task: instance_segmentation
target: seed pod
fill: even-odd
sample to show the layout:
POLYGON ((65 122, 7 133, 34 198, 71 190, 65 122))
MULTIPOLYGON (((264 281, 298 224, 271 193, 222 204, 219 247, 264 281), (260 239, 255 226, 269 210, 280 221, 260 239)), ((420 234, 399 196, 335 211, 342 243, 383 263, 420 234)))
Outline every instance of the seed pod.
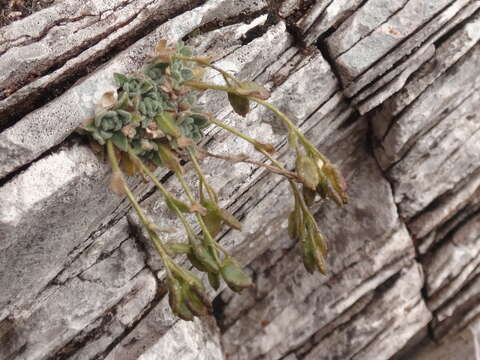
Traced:
POLYGON ((217 273, 219 270, 219 266, 216 261, 212 254, 208 251, 208 249, 203 246, 199 244, 191 244, 192 250, 193 250, 193 254, 198 261, 207 272, 212 273, 217 273))
POLYGON ((264 87, 252 81, 246 81, 241 83, 239 87, 236 89, 239 94, 249 96, 255 97, 263 100, 267 100, 270 96, 270 91, 264 87))
POLYGON ((315 164, 314 160, 300 153, 299 153, 297 157, 296 164, 296 170, 298 174, 304 181, 305 185, 313 190, 315 190, 319 182, 319 176, 316 164, 315 164))
POLYGON ((316 225, 311 222, 307 222, 306 226, 307 230, 307 239, 311 247, 314 260, 315 266, 321 274, 326 275, 327 269, 324 256, 327 250, 324 242, 321 237, 316 225))
POLYGON ((184 301, 184 297, 182 287, 179 281, 175 279, 169 278, 167 282, 168 289, 169 293, 169 303, 173 313, 177 316, 184 320, 189 321, 193 320, 194 315, 187 306, 184 301))
POLYGON ((218 209, 220 210, 219 214, 221 217, 224 223, 233 228, 237 230, 241 231, 242 227, 242 226, 241 222, 237 220, 234 216, 227 211, 223 209, 218 209))
POLYGON ((240 292, 244 288, 248 287, 252 285, 252 281, 250 277, 245 273, 237 262, 231 257, 227 257, 224 261, 221 268, 221 273, 224 280, 231 289, 236 292, 240 292))
POLYGON ((220 277, 218 273, 208 273, 207 276, 208 276, 208 280, 210 284, 213 289, 218 290, 220 286, 220 277))
POLYGON ((323 167, 323 171, 330 182, 332 186, 333 190, 337 195, 336 196, 341 204, 345 204, 347 201, 347 194, 346 192, 347 188, 345 180, 342 175, 338 168, 332 164, 328 164, 323 167))
POLYGON ((313 244, 312 245, 311 239, 305 239, 302 243, 302 256, 305 269, 311 274, 313 274, 315 270, 316 260, 315 260, 313 244))
POLYGON ((307 206, 312 206, 315 200, 316 194, 317 194, 316 191, 304 185, 303 187, 302 185, 302 192, 305 202, 307 206))
POLYGON ((228 99, 230 104, 235 112, 243 117, 247 116, 246 115, 250 110, 250 106, 248 98, 236 94, 230 93, 228 93, 228 99))
POLYGON ((271 154, 275 152, 275 149, 273 145, 268 143, 264 143, 256 141, 255 144, 255 148, 258 150, 262 150, 267 152, 271 154))
POLYGON ((201 286, 194 285, 190 287, 191 290, 202 303, 206 309, 208 313, 214 312, 213 311, 212 305, 210 300, 206 294, 205 289, 202 284, 201 286))
POLYGON ((207 228, 212 237, 215 238, 221 230, 222 226, 222 218, 220 215, 216 204, 210 201, 203 199, 202 204, 205 208, 207 212, 205 216, 202 216, 203 221, 204 221, 207 228))
POLYGON ((321 253, 325 256, 327 254, 328 250, 328 245, 326 240, 319 230, 317 226, 313 233, 313 237, 315 245, 316 246, 320 249, 321 253))
POLYGON ((325 199, 327 198, 329 193, 328 185, 328 181, 324 176, 320 176, 320 181, 316 188, 316 191, 319 196, 323 199, 325 199))
POLYGON ((203 264, 196 258, 192 252, 191 252, 187 254, 188 261, 189 260, 193 267, 202 272, 207 272, 207 270, 203 264))
POLYGON ((188 254, 191 252, 191 248, 190 244, 186 243, 170 243, 165 245, 167 249, 167 250, 171 255, 188 254))
POLYGON ((327 268, 324 256, 323 255, 319 248, 316 246, 314 246, 314 250, 313 252, 315 260, 315 264, 319 272, 324 275, 327 275, 327 268))
POLYGON ((296 209, 290 213, 288 217, 288 233, 291 239, 293 240, 297 240, 299 237, 299 235, 297 231, 297 214, 296 209))
POLYGON ((204 316, 208 314, 209 312, 208 308, 205 306, 202 300, 198 295, 191 287, 183 286, 182 288, 183 292, 183 296, 185 300, 186 305, 191 312, 196 316, 204 316))

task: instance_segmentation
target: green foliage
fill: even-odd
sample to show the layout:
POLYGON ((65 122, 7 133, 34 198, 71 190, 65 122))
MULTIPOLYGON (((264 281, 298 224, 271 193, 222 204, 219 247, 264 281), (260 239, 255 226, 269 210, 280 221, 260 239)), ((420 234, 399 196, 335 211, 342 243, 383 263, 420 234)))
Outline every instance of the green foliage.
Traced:
POLYGON ((265 101, 270 95, 269 89, 250 81, 240 82, 228 73, 214 66, 211 59, 194 57, 192 49, 181 42, 171 47, 163 39, 157 46, 155 54, 138 74, 113 74, 117 91, 104 94, 96 110, 96 116, 81 128, 90 137, 94 150, 102 152, 107 150, 113 171, 111 189, 120 195, 128 197, 161 257, 166 269, 170 308, 179 317, 187 321, 212 311, 204 286, 194 273, 178 265, 173 258, 178 255, 185 255, 195 269, 206 274, 210 285, 216 290, 220 288, 222 279, 229 288, 237 292, 252 285, 252 280, 235 259, 214 239, 226 227, 241 231, 241 223, 231 214, 220 206, 216 192, 208 183, 198 160, 205 156, 213 156, 237 162, 246 162, 263 166, 273 173, 285 176, 289 181, 294 201, 294 209, 288 217, 288 232, 291 238, 301 242, 303 262, 307 271, 326 274, 327 243, 320 231, 311 212, 311 206, 319 200, 331 199, 340 206, 346 202, 346 185, 338 169, 325 158, 303 135, 287 116, 265 101), (216 120, 197 104, 198 94, 207 89, 225 91, 234 112, 246 117, 250 110, 250 102, 257 102, 274 112, 284 123, 289 131, 288 143, 297 156, 295 172, 287 171, 271 154, 275 152, 274 146, 251 138, 216 120), (187 242, 164 244, 158 235, 161 231, 146 216, 123 178, 122 171, 129 175, 140 174, 151 180, 164 196, 167 207, 178 216, 187 233, 187 242), (203 131, 212 123, 247 141, 270 161, 271 165, 250 160, 243 154, 219 156, 208 153, 197 144, 204 136, 203 131), (188 198, 188 203, 170 193, 152 173, 160 165, 174 172, 188 198), (182 159, 188 159, 192 162, 199 182, 198 202, 185 180, 182 159), (210 67, 221 73, 225 80, 226 87, 202 82, 204 67, 210 67), (185 217, 185 213, 193 213, 201 230, 201 234, 196 234, 185 217))

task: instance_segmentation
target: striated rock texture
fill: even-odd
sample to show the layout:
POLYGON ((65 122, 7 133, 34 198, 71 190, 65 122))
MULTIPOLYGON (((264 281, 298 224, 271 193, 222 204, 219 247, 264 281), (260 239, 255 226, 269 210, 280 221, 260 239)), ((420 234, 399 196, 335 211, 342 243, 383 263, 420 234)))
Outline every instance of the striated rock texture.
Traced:
MULTIPOLYGON (((0 359, 28 360, 53 359, 181 359, 280 359, 291 360, 476 359, 480 350, 480 88, 480 2, 476 0, 183 0, 179 1, 117 0, 63 0, 0 28, 0 359), (112 73, 136 71, 160 39, 185 40, 203 54, 218 56, 217 65, 243 79, 256 80, 272 90, 271 102, 293 117, 310 140, 342 169, 349 185, 349 204, 340 210, 328 202, 315 208, 317 221, 330 241, 329 276, 309 275, 303 268, 297 244, 288 237, 286 217, 292 206, 285 180, 246 164, 226 165, 218 159, 203 160, 208 178, 219 192, 221 203, 244 222, 244 232, 220 233, 221 244, 234 253, 254 279, 256 285, 236 295, 225 289, 211 293, 215 310, 213 316, 188 323, 175 319, 168 308, 161 264, 151 245, 146 241, 126 200, 108 192, 109 169, 73 131, 92 113, 98 96, 113 88, 112 73)), ((218 119, 253 137, 276 145, 276 156, 292 166, 283 128, 266 110, 255 106, 245 119, 232 112, 224 95, 206 91, 201 100, 218 119)), ((160 226, 176 225, 158 193, 138 178, 128 179, 152 219, 160 226)), ((213 153, 241 152, 265 162, 249 145, 216 128, 208 128, 205 146, 213 153)), ((181 194, 179 185, 164 169, 157 172, 169 190, 181 194)), ((206 76, 214 82, 222 79, 209 71, 206 76)))

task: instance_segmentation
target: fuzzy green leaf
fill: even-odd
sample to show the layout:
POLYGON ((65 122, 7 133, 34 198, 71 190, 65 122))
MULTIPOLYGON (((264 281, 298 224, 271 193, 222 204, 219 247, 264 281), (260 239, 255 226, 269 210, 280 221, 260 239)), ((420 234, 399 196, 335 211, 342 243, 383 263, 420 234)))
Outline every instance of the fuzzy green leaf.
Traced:
POLYGON ((126 136, 125 136, 120 132, 115 132, 111 138, 112 141, 115 146, 125 152, 129 151, 128 150, 128 140, 126 136))

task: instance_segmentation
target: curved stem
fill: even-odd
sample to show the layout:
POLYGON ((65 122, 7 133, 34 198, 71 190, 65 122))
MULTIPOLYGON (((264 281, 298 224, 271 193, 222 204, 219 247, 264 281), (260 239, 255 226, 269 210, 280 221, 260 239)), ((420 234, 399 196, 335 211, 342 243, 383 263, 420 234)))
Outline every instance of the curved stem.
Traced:
POLYGON ((161 240, 155 232, 151 230, 151 223, 147 218, 134 195, 124 180, 122 172, 118 164, 118 161, 116 157, 112 141, 108 139, 107 144, 107 150, 109 159, 114 173, 116 172, 119 173, 122 178, 122 185, 126 195, 132 205, 138 216, 140 220, 146 229, 150 238, 150 239, 159 253, 161 258, 164 263, 167 275, 171 277, 172 275, 170 267, 173 262, 171 261, 163 244, 161 240))
POLYGON ((189 156, 199 177, 201 182, 205 187, 209 195, 211 201, 217 202, 217 197, 215 193, 211 187, 208 183, 205 177, 205 176, 196 156, 195 155, 194 150, 190 147, 188 150, 189 156))
MULTIPOLYGON (((214 240, 209 231, 201 215, 196 212, 196 218, 209 245, 214 248, 218 248, 219 244, 214 240)), ((190 200, 192 204, 196 203, 195 199, 190 189, 183 176, 180 172, 176 172, 176 175, 180 182, 183 188, 190 200)), ((213 255, 215 260, 219 265, 221 264, 220 259, 215 251, 212 251, 212 255, 213 255)))
MULTIPOLYGON (((129 146, 128 152, 131 157, 135 159, 136 164, 140 165, 141 169, 151 179, 154 184, 162 193, 162 194, 167 201, 173 198, 173 196, 160 182, 156 177, 143 163, 133 152, 129 146)), ((183 214, 172 201, 170 204, 181 221, 190 239, 192 240, 196 237, 193 230, 183 214)))
POLYGON ((317 150, 315 146, 311 144, 293 122, 289 119, 287 115, 282 112, 273 105, 268 102, 258 98, 251 96, 247 96, 238 92, 234 87, 211 84, 195 81, 186 81, 182 84, 198 89, 211 89, 235 94, 241 96, 246 97, 250 100, 256 102, 261 105, 274 112, 277 117, 284 122, 288 129, 294 133, 300 140, 306 149, 310 152, 314 154, 324 161, 325 163, 329 163, 328 159, 321 153, 317 150))
POLYGON ((173 55, 172 59, 195 62, 203 66, 209 67, 217 71, 217 72, 221 73, 225 80, 225 81, 229 86, 229 83, 228 79, 229 79, 233 81, 238 85, 241 83, 233 76, 227 72, 220 68, 214 65, 208 60, 203 58, 195 57, 189 57, 177 55, 173 55))

